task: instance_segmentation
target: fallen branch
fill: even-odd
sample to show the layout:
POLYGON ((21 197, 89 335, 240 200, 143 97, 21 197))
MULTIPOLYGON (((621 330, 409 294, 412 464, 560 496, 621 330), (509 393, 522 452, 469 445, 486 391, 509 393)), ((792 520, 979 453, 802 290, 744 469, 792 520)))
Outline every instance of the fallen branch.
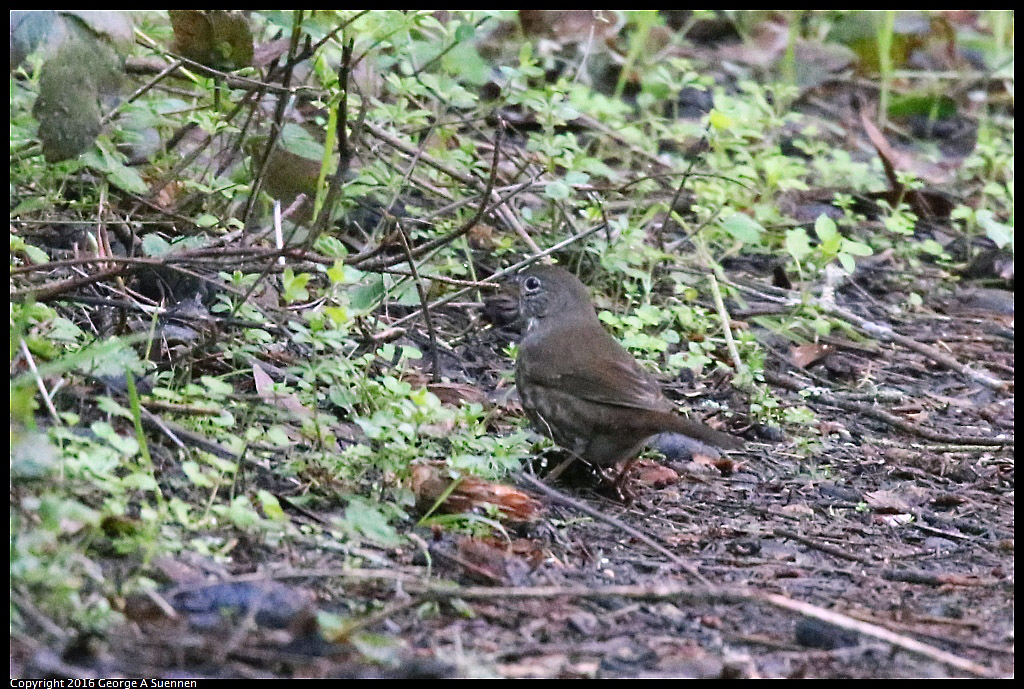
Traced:
POLYGON ((547 485, 529 474, 522 473, 519 478, 524 481, 550 498, 560 503, 610 525, 634 537, 668 558, 674 563, 703 584, 710 585, 709 581, 701 575, 694 565, 680 557, 652 538, 635 528, 616 518, 601 512, 580 501, 574 499, 547 485))
POLYGON ((870 559, 856 554, 842 547, 823 543, 784 528, 775 528, 773 532, 778 537, 796 541, 809 547, 839 558, 859 563, 865 565, 869 565, 873 564, 870 559))
POLYGON ((996 378, 985 372, 974 369, 936 348, 895 332, 890 326, 869 321, 842 307, 834 305, 824 308, 827 312, 846 321, 862 332, 878 340, 894 342, 919 353, 950 369, 955 371, 993 390, 1005 391, 1011 383, 996 378))
POLYGON ((768 383, 804 394, 813 399, 884 422, 907 433, 934 442, 958 445, 971 445, 991 447, 1014 447, 1014 438, 992 438, 973 436, 960 436, 940 434, 907 422, 894 415, 872 406, 839 398, 824 390, 809 387, 789 377, 765 370, 763 375, 768 383))
POLYGON ((836 627, 882 641, 914 655, 930 659, 973 676, 988 677, 995 675, 994 671, 970 660, 889 630, 879 625, 858 620, 844 614, 780 595, 740 589, 725 590, 714 587, 696 588, 668 585, 641 586, 637 585, 596 587, 588 586, 550 587, 465 587, 410 582, 403 585, 406 591, 431 600, 512 600, 561 598, 604 599, 625 598, 634 600, 657 601, 666 600, 683 603, 754 603, 766 605, 823 621, 836 627))

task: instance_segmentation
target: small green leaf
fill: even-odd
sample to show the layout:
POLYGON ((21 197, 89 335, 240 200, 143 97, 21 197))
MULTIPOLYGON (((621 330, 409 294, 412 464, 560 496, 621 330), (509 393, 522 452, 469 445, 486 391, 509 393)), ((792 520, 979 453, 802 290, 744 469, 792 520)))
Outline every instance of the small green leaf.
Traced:
POLYGON ((289 303, 308 300, 309 296, 309 292, 305 288, 312 276, 306 273, 295 275, 290 267, 286 268, 282 276, 282 284, 284 288, 283 298, 289 303))
POLYGON ((742 213, 737 213, 720 221, 720 225, 732 236, 745 244, 755 245, 760 243, 760 238, 765 229, 762 225, 752 218, 742 213))
POLYGON ((571 188, 565 181, 558 180, 548 184, 545 188, 545 196, 555 200, 563 200, 569 197, 571 193, 571 188))
POLYGON ((188 460, 182 463, 182 471, 186 476, 195 486, 205 488, 212 488, 214 485, 213 481, 204 473, 202 469, 195 461, 188 460))
POLYGON ((277 498, 272 494, 265 490, 258 490, 257 497, 264 514, 268 518, 277 521, 287 521, 287 518, 277 498))
POLYGON ((712 109, 709 114, 709 123, 715 130, 726 131, 732 129, 734 125, 733 119, 716 109, 712 109))
POLYGON ((889 106, 888 111, 889 117, 896 119, 914 115, 934 119, 949 119, 956 116, 957 112, 956 102, 946 94, 920 93, 899 96, 895 96, 889 106))
POLYGON ((988 238, 995 243, 997 247, 1001 249, 1009 245, 1012 252, 1013 248, 1013 226, 998 222, 991 211, 987 209, 978 210, 975 216, 979 226, 984 229, 988 238))
POLYGON ((148 186, 136 170, 128 167, 121 162, 119 154, 108 151, 102 136, 93 148, 82 155, 82 161, 89 167, 104 174, 112 184, 122 190, 141 195, 148 194, 148 186))
POLYGON ((283 428, 279 426, 274 426, 266 430, 266 438, 279 447, 285 447, 290 446, 291 442, 283 428))
POLYGON ((820 244, 820 253, 827 258, 835 257, 839 252, 844 240, 840 234, 837 233, 830 236, 827 240, 823 240, 820 244))
POLYGON ((347 265, 342 260, 337 260, 331 268, 327 270, 327 275, 333 284, 352 284, 363 278, 364 272, 347 265))
POLYGON ((361 285, 352 289, 350 293, 351 301, 351 307, 357 312, 368 312, 376 307, 384 297, 385 292, 383 276, 379 275, 371 275, 367 284, 361 285))
POLYGON ((458 43, 462 43, 471 40, 475 34, 475 28, 472 24, 466 23, 460 23, 457 27, 455 33, 455 41, 458 43))
POLYGON ((810 239, 806 231, 803 228, 799 227, 787 231, 784 245, 787 252, 799 263, 811 253, 810 239))
POLYGON ((845 239, 844 237, 842 244, 842 252, 856 256, 868 256, 873 255, 873 249, 866 244, 853 240, 845 239))
POLYGON ((170 244, 156 233, 149 233, 142 238, 142 250, 145 255, 151 257, 157 257, 168 253, 171 249, 170 244))
POLYGON ((831 218, 824 214, 820 214, 815 221, 815 231, 817 235, 822 242, 827 242, 833 239, 839 234, 835 223, 831 218))
POLYGON ((97 408, 104 413, 122 417, 128 419, 132 419, 133 415, 131 411, 111 398, 106 396, 99 396, 96 400, 97 408))
POLYGON ((211 397, 217 400, 233 393, 234 390, 231 384, 214 377, 208 376, 202 376, 200 380, 205 387, 211 397))
POLYGON ((395 547, 401 544, 402 540, 382 512, 363 500, 353 498, 346 509, 344 518, 346 525, 371 541, 384 546, 395 547))
POLYGON ((328 306, 324 308, 324 313, 330 320, 334 326, 348 326, 353 320, 347 308, 341 307, 328 306))
POLYGON ((361 632, 357 634, 352 635, 348 642, 365 658, 383 667, 395 666, 400 665, 402 654, 407 652, 407 646, 402 640, 393 636, 361 632))

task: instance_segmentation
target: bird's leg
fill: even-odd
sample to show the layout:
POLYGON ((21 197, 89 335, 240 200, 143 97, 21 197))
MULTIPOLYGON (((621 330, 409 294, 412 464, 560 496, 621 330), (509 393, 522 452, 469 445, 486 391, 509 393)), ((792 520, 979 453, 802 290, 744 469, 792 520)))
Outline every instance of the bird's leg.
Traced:
POLYGON ((623 489, 626 484, 626 479, 629 478, 630 470, 637 461, 637 457, 635 456, 626 461, 626 466, 624 466, 622 471, 618 472, 618 478, 615 479, 615 491, 621 496, 625 497, 626 493, 623 489))
POLYGON ((543 480, 547 483, 550 483, 554 481, 574 462, 579 459, 579 455, 569 452, 570 456, 559 464, 546 475, 543 480))

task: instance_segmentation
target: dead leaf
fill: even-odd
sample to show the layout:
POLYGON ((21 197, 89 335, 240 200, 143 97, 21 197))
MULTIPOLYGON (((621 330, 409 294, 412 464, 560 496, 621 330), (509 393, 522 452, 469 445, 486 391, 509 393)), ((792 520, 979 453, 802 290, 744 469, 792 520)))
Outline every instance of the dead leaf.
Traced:
POLYGON ((952 201, 944 195, 937 192, 925 190, 907 190, 898 180, 897 171, 909 172, 932 185, 942 185, 950 183, 954 177, 957 166, 941 166, 919 160, 907 153, 896 150, 872 121, 866 108, 860 110, 861 123, 869 139, 876 149, 882 162, 890 187, 890 191, 867 195, 872 199, 883 198, 892 205, 901 199, 909 204, 918 216, 924 218, 948 217, 953 207, 952 201))
POLYGON ((485 393, 477 387, 468 384, 442 382, 428 384, 427 389, 439 398, 442 403, 451 406, 458 406, 463 402, 485 404, 487 399, 485 393))
POLYGON ((723 476, 730 476, 743 464, 736 464, 733 460, 726 456, 714 456, 697 451, 693 455, 693 459, 688 465, 687 469, 695 469, 694 474, 702 474, 709 473, 709 470, 716 470, 723 476))
POLYGON ((835 347, 822 343, 810 343, 802 345, 793 346, 790 351, 792 364, 797 367, 802 369, 811 364, 826 357, 830 354, 835 351, 835 347))
POLYGON ((482 223, 478 223, 471 228, 467 234, 467 240, 471 248, 483 251, 491 251, 497 248, 497 242, 495 238, 495 231, 492 226, 482 223))
MULTIPOLYGON (((489 482, 476 477, 468 476, 460 478, 456 486, 437 509, 445 513, 460 513, 483 509, 486 505, 494 505, 505 518, 519 522, 535 521, 543 509, 538 501, 515 487, 489 482)), ((411 485, 419 509, 424 512, 430 509, 445 494, 454 479, 442 474, 442 468, 434 464, 419 464, 412 469, 411 485)))
POLYGON ((893 527, 901 526, 910 522, 914 519, 913 515, 906 513, 901 513, 897 514, 891 514, 881 515, 878 517, 880 521, 888 526, 893 527))
POLYGON ((932 501, 933 505, 939 508, 948 508, 957 506, 966 502, 966 498, 962 496, 952 493, 945 493, 935 497, 932 501))
POLYGON ((511 551, 507 543, 486 539, 464 537, 457 540, 458 564, 467 569, 468 574, 494 582, 515 586, 529 585, 529 573, 532 569, 526 561, 511 551))
POLYGON ((638 460, 631 472, 631 479, 636 481, 642 485, 656 488, 660 488, 677 483, 679 480, 679 474, 665 465, 649 460, 638 460))
POLYGON ((764 21, 757 24, 751 31, 747 39, 741 43, 726 45, 720 48, 718 53, 724 59, 762 68, 767 68, 779 58, 786 49, 789 42, 789 28, 786 22, 776 20, 770 21, 764 21))
POLYGON ((781 513, 788 515, 802 518, 814 516, 814 510, 806 504, 800 503, 795 503, 786 505, 781 508, 781 513))
POLYGON ((909 512, 912 506, 905 500, 903 496, 894 491, 879 490, 866 493, 864 495, 865 502, 877 512, 900 513, 909 512))
POLYGON ((289 411, 300 417, 313 417, 313 412, 302 404, 298 397, 293 393, 282 394, 273 389, 274 382, 258 363, 253 362, 253 376, 257 394, 267 403, 289 411))
POLYGON ((277 40, 263 43, 255 46, 252 61, 253 67, 263 68, 268 66, 287 52, 289 47, 290 42, 290 38, 282 38, 277 40))
POLYGON ((547 37, 561 43, 585 42, 590 40, 613 35, 618 25, 614 14, 597 10, 518 10, 518 16, 524 32, 527 36, 547 37))

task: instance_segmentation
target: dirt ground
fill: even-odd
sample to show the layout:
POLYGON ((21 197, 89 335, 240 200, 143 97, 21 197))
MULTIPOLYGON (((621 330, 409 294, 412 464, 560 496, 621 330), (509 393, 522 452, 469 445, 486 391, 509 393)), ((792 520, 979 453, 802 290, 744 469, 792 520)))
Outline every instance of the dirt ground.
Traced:
MULTIPOLYGON (((833 352, 802 370, 778 349, 765 375, 776 394, 796 404, 802 391, 820 420, 821 450, 804 456, 787 439, 748 429, 749 450, 716 461, 696 455, 642 462, 629 483, 630 499, 600 494, 601 484, 585 471, 569 472, 546 495, 525 478, 519 487, 537 500, 539 519, 507 526, 508 539, 481 540, 434 530, 413 533, 416 548, 362 552, 371 567, 354 571, 337 566, 329 553, 295 546, 286 557, 255 544, 241 544, 223 585, 180 584, 167 598, 179 612, 173 619, 145 604, 128 609, 129 622, 104 645, 78 639, 60 657, 35 654, 24 669, 38 674, 192 676, 810 677, 932 677, 1013 675, 1013 395, 972 378, 973 370, 952 370, 900 342, 861 342, 834 338, 833 352), (313 619, 315 610, 337 616, 339 629, 329 642, 313 619), (885 399, 857 392, 868 379, 885 399)), ((997 377, 1013 380, 1012 293, 935 289, 920 311, 892 319, 890 307, 903 299, 881 266, 839 289, 836 302, 869 321, 891 324, 895 333, 997 377)), ((452 358, 484 387, 512 365, 498 353, 511 331, 487 330, 467 340, 452 358)), ((516 402, 496 393, 514 414, 516 402)), ((468 316, 452 310, 452 322, 468 316)))
MULTIPOLYGON (((897 185, 892 163, 900 158, 855 104, 878 89, 839 79, 800 103, 855 161, 882 157, 891 188, 856 199, 908 204, 920 219, 914 237, 896 236, 892 244, 933 239, 954 258, 940 269, 914 249, 857 258, 854 274, 818 297, 815 283, 782 290, 773 269, 744 256, 723 262, 724 276, 745 301, 726 303, 736 331, 751 332, 766 355, 764 382, 786 407, 809 406, 817 424, 788 434, 749 421, 750 399, 720 373, 698 380, 665 381, 666 394, 700 412, 708 401, 734 413, 714 420, 749 441, 746 450, 716 459, 666 445, 636 465, 622 497, 581 465, 547 485, 534 478, 560 459, 556 449, 503 486, 465 482, 449 497, 444 483, 430 495, 462 500, 469 509, 490 495, 514 514, 500 522, 477 510, 488 537, 471 537, 465 530, 413 529, 403 547, 342 547, 315 537, 335 514, 287 501, 294 486, 268 468, 278 455, 248 458, 238 492, 268 489, 303 536, 274 542, 233 530, 230 567, 183 555, 144 563, 160 575, 160 593, 121 600, 125 622, 104 636, 70 635, 21 599, 18 610, 47 642, 11 635, 11 677, 200 677, 815 678, 1007 677, 1014 675, 1014 334, 1012 276, 968 275, 955 285, 946 270, 982 250, 1007 261, 992 243, 962 246, 952 239, 949 201, 932 186, 916 193, 897 185), (756 325, 758 313, 789 314, 810 298, 849 328, 799 348, 756 325)), ((517 336, 512 328, 482 327, 479 306, 452 304, 431 309, 439 337, 441 369, 457 396, 471 390, 493 410, 492 434, 512 433, 522 412, 506 375, 514 365, 501 351, 517 336)), ((565 127, 585 142, 614 143, 611 162, 636 160, 624 179, 639 180, 665 172, 655 155, 634 156, 627 141, 589 116, 565 127)), ((771 196, 788 217, 810 228, 838 191, 830 188, 771 196)), ((220 268, 269 275, 275 260, 259 245, 228 254, 220 268)), ((111 556, 96 581, 128 581, 141 565, 111 556)), ((67 286, 70 273, 51 276, 72 306, 111 295, 67 286)), ((430 341, 422 320, 415 320, 402 340, 424 352, 423 368, 430 368, 430 341)), ((414 309, 386 303, 370 341, 414 309)), ((662 224, 649 240, 685 247, 692 237, 662 224)), ((537 125, 510 106, 491 114, 524 130, 537 125)), ((671 182, 659 191, 664 207, 689 206, 671 182)), ((465 143, 497 142, 474 125, 461 134, 465 143)), ((475 274, 507 267, 486 250, 475 274)), ((409 203, 436 211, 451 202, 421 195, 409 203)), ((517 155, 525 148, 525 137, 509 135, 501 144, 517 155)), ((499 183, 513 189, 527 178, 525 165, 499 183)), ((366 139, 386 152, 394 138, 369 132, 366 139)), ((862 227, 866 235, 881 225, 876 204, 862 227)), ((222 322, 220 337, 232 338, 248 326, 222 322)), ((730 54, 709 52, 706 63, 719 71, 730 54)), ((184 366, 196 365, 190 343, 181 347, 184 366)), ((592 257, 578 245, 557 258, 592 257)), ((275 349, 294 346, 284 328, 275 349)), ((790 134, 779 133, 779 148, 793 148, 790 134)), ((114 324, 136 316, 112 309, 114 324)), ((1004 116, 1012 122, 1012 92, 1004 116)), ((151 434, 177 452, 158 430, 151 434)), ((41 291, 40 301, 61 296, 41 291)))

